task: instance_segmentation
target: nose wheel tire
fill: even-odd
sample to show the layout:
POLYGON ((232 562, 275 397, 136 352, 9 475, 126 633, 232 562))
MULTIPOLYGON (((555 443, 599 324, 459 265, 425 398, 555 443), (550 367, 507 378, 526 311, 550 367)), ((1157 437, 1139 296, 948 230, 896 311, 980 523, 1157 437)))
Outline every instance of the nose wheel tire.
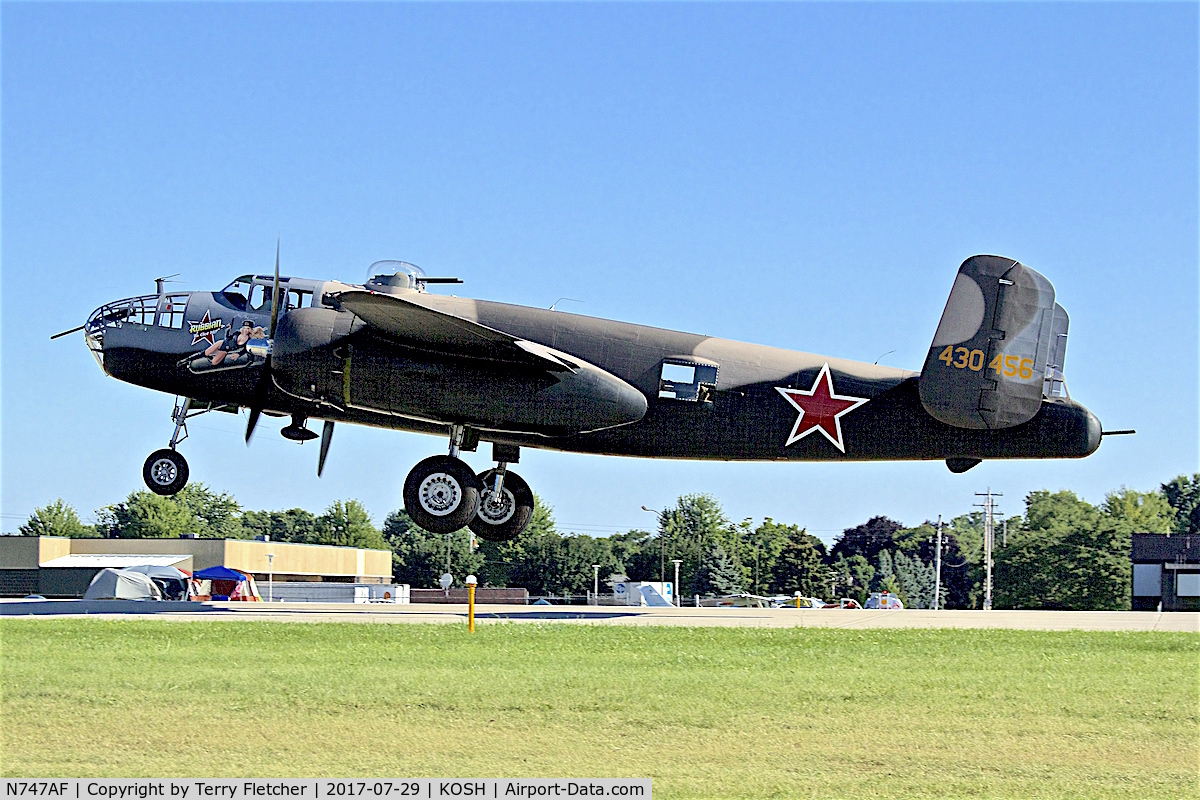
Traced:
POLYGON ((189 469, 186 461, 182 455, 169 447, 154 452, 146 459, 143 469, 143 479, 148 488, 156 494, 166 496, 174 495, 184 488, 189 479, 189 469))
POLYGON ((482 539, 494 542, 508 541, 517 537, 528 525, 531 520, 534 506, 533 494, 526 481, 514 472, 506 471, 502 482, 500 495, 495 494, 496 469, 479 474, 479 479, 484 486, 477 514, 469 523, 469 529, 482 539))
POLYGON ((449 533, 465 527, 476 514, 479 505, 483 484, 466 463, 457 458, 446 456, 434 456, 419 462, 407 476, 404 486, 403 496, 405 509, 415 524, 432 533, 440 534, 449 533))

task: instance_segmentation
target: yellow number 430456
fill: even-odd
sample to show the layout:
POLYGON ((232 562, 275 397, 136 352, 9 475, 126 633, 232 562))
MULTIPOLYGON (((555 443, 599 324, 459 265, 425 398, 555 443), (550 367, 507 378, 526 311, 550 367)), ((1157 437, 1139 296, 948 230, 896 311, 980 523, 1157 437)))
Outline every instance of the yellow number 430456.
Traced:
MULTIPOLYGON (((959 369, 969 369, 977 372, 982 370, 986 356, 982 350, 962 347, 947 346, 937 358, 951 367, 959 369)), ((1029 380, 1033 374, 1033 360, 1012 355, 997 354, 987 366, 999 376, 1008 377, 1018 377, 1023 380, 1029 380)))

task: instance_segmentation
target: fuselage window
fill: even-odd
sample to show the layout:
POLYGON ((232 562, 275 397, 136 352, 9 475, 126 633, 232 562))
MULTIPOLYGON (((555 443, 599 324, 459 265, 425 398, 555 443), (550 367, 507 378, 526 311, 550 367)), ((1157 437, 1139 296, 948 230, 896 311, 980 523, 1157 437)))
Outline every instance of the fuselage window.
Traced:
POLYGON ((288 291, 288 308, 300 308, 309 305, 307 298, 311 297, 311 292, 295 290, 288 291))
POLYGON ((658 397, 662 399, 668 399, 707 403, 711 403, 714 395, 718 371, 717 365, 712 364, 690 363, 679 361, 664 361, 661 368, 658 397))
POLYGON ((160 305, 158 326, 167 328, 178 329, 183 327, 185 307, 188 299, 188 294, 179 294, 175 295, 168 295, 160 305))

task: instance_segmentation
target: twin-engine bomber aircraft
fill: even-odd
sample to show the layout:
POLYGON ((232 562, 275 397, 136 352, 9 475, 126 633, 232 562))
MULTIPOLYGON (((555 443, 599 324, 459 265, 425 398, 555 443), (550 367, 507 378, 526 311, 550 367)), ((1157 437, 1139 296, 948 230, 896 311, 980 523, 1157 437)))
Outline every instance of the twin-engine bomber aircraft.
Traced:
POLYGON ((1103 432, 1098 418, 1070 398, 1062 375, 1069 319, 1044 276, 1012 259, 978 255, 962 263, 921 373, 549 310, 426 293, 428 286, 462 281, 431 277, 407 262, 377 261, 363 285, 279 276, 278 249, 274 275, 245 275, 216 292, 158 292, 105 304, 80 329, 105 372, 120 380, 176 395, 171 441, 146 459, 143 474, 149 489, 164 496, 178 493, 188 481, 188 464, 175 448, 187 435, 186 420, 207 411, 248 412, 247 443, 261 414, 291 418, 282 435, 299 443, 319 436, 305 426, 308 418, 323 419, 317 474, 322 473, 336 421, 449 436, 449 453, 424 459, 407 475, 403 504, 415 523, 436 534, 468 527, 483 539, 502 542, 518 535, 532 518, 533 494, 524 480, 512 470, 522 447, 654 458, 745 460, 943 460, 955 474, 993 458, 1079 458, 1096 451, 1103 432), (481 441, 490 442, 496 467, 477 475, 458 455, 475 451, 481 441))

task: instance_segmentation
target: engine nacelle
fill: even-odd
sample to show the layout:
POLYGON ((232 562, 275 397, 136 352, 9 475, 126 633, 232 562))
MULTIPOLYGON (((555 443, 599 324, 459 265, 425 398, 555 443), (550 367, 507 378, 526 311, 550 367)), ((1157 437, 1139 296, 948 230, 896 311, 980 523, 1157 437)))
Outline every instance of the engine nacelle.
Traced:
POLYGON ((556 436, 590 432, 635 422, 644 417, 649 404, 644 394, 620 378, 574 356, 544 348, 572 368, 560 370, 413 347, 384 336, 367 327, 351 313, 307 307, 290 312, 281 319, 273 346, 273 368, 280 388, 299 397, 338 406, 437 422, 465 424, 482 429, 556 436))

